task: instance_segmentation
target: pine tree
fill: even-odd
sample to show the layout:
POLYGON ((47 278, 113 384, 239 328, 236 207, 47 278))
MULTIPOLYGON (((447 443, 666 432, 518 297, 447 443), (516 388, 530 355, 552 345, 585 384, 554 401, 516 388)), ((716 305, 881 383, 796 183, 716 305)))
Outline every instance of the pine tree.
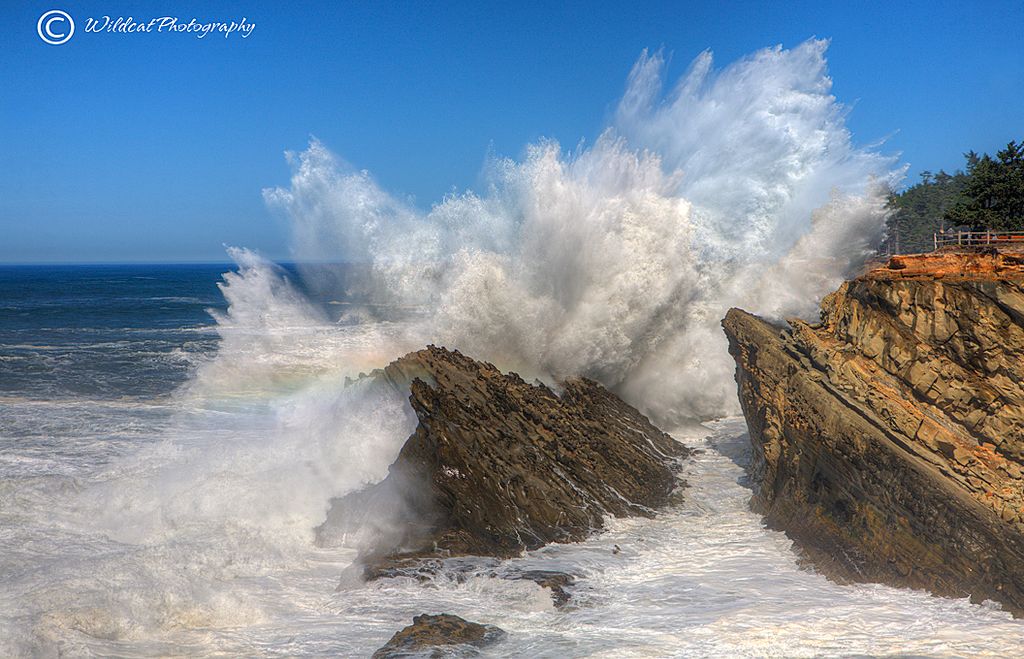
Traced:
POLYGON ((967 175, 961 171, 950 174, 941 170, 937 174, 927 171, 921 172, 921 181, 898 194, 893 193, 888 202, 892 211, 887 222, 888 243, 882 250, 896 253, 931 251, 933 244, 933 234, 944 228, 944 213, 957 202, 967 184, 967 175))
POLYGON ((950 223, 967 225, 976 230, 1019 231, 1024 229, 1024 142, 1010 141, 1006 148, 998 152, 995 159, 986 154, 980 157, 972 151, 964 155, 968 164, 968 180, 960 200, 944 214, 950 223))

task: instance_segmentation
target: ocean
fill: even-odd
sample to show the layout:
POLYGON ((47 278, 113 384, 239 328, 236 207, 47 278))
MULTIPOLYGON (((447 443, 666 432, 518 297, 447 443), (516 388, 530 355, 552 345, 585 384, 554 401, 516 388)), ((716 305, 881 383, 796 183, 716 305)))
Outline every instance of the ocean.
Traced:
POLYGON ((785 535, 769 530, 746 506, 752 491, 744 470, 750 452, 742 418, 728 417, 677 428, 676 438, 703 451, 686 466, 684 502, 653 519, 611 520, 607 530, 582 543, 548 546, 514 560, 466 559, 428 584, 401 578, 339 588, 339 577, 355 552, 313 546, 313 528, 323 520, 330 498, 382 478, 415 423, 405 401, 345 386, 345 378, 386 363, 413 342, 408 331, 423 310, 378 307, 348 294, 345 286, 305 287, 302 271, 241 261, 240 265, 7 266, 0 268, 0 656, 368 656, 417 614, 447 612, 504 628, 510 636, 483 656, 508 657, 789 656, 911 655, 934 656, 1014 656, 1024 644, 1024 626, 992 604, 979 605, 876 585, 836 585, 803 566, 785 535), (570 572, 578 578, 569 607, 555 609, 547 591, 531 583, 487 576, 522 567, 570 572))

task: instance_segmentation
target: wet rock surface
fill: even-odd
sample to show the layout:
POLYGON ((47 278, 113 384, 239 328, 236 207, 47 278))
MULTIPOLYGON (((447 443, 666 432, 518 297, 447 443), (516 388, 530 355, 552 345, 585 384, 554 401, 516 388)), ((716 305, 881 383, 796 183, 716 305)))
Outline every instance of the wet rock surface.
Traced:
POLYGON ((498 627, 470 622, 458 616, 447 614, 432 615, 424 614, 413 618, 413 623, 398 632, 382 647, 372 655, 373 659, 396 659, 402 657, 451 657, 474 656, 479 648, 487 647, 504 639, 507 634, 498 627))
POLYGON ((355 573, 343 576, 341 590, 345 584, 385 578, 410 578, 425 584, 441 580, 463 583, 475 578, 502 579, 512 581, 530 581, 549 590, 553 605, 557 608, 562 608, 571 602, 573 587, 576 583, 576 576, 564 572, 536 569, 525 569, 493 559, 484 559, 476 557, 460 558, 408 557, 386 557, 380 561, 369 565, 356 564, 355 573))
POLYGON ((670 501, 679 483, 676 473, 689 450, 655 427, 644 416, 592 380, 581 378, 566 380, 559 395, 541 383, 529 384, 514 373, 504 374, 490 364, 478 362, 455 351, 432 347, 405 356, 372 376, 408 390, 419 423, 383 482, 333 501, 326 521, 317 531, 319 543, 331 546, 358 532, 374 539, 359 561, 364 579, 413 574, 440 558, 469 555, 509 558, 552 542, 577 541, 603 526, 604 516, 650 516, 670 501))
POLYGON ((571 575, 562 572, 546 570, 526 570, 513 575, 512 578, 532 581, 538 585, 551 591, 552 599, 556 608, 561 608, 571 600, 571 588, 575 582, 575 578, 571 575))
POLYGON ((752 476, 758 487, 751 505, 796 541, 819 570, 839 580, 874 581, 926 589, 940 595, 996 601, 1019 617, 1024 611, 1024 268, 1019 256, 989 251, 970 254, 936 254, 902 257, 847 283, 823 300, 821 324, 792 320, 788 328, 777 327, 745 312, 731 309, 723 323, 737 367, 739 393, 754 449, 752 476))

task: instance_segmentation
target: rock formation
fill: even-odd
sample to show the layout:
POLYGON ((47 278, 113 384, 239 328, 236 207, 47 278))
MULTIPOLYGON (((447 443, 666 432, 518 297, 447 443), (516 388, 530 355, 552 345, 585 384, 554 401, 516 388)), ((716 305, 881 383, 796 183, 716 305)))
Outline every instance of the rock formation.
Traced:
POLYGON ((396 633, 387 644, 379 649, 372 655, 373 659, 391 659, 414 656, 448 657, 477 654, 476 649, 486 647, 505 639, 506 633, 498 627, 470 622, 458 616, 448 614, 430 615, 424 614, 413 618, 413 623, 396 633), (452 652, 462 646, 468 651, 464 653, 452 652))
POLYGON ((648 516, 668 502, 678 482, 675 471, 688 450, 652 425, 644 416, 592 380, 577 378, 563 382, 560 395, 541 383, 529 384, 514 373, 504 374, 490 364, 475 361, 461 354, 432 346, 401 358, 373 376, 407 391, 419 423, 383 482, 333 502, 326 523, 317 530, 320 544, 333 545, 355 529, 371 528, 374 541, 363 553, 364 578, 388 576, 422 568, 427 558, 464 555, 511 557, 551 542, 576 541, 602 526, 604 516, 648 516))
POLYGON ((1024 612, 1024 262, 1021 257, 989 251, 984 253, 919 255, 893 258, 888 265, 848 282, 823 300, 820 324, 791 320, 785 330, 734 308, 723 322, 737 366, 739 393, 754 449, 752 476, 759 486, 751 503, 772 526, 786 531, 820 570, 835 578, 925 588, 939 595, 996 601, 1018 616, 1024 612))

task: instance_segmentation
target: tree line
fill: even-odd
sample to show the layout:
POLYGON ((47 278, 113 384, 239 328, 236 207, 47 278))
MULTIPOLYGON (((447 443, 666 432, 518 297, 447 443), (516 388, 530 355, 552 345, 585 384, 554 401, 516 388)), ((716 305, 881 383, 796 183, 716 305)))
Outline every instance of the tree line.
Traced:
POLYGON ((951 174, 941 170, 937 173, 921 172, 921 181, 899 193, 892 192, 889 199, 890 215, 887 221, 887 237, 881 251, 891 253, 907 253, 929 251, 933 248, 933 234, 942 230, 1005 231, 1024 231, 1024 142, 1011 141, 993 157, 987 154, 979 156, 974 150, 965 154, 966 170, 958 170, 951 174))

